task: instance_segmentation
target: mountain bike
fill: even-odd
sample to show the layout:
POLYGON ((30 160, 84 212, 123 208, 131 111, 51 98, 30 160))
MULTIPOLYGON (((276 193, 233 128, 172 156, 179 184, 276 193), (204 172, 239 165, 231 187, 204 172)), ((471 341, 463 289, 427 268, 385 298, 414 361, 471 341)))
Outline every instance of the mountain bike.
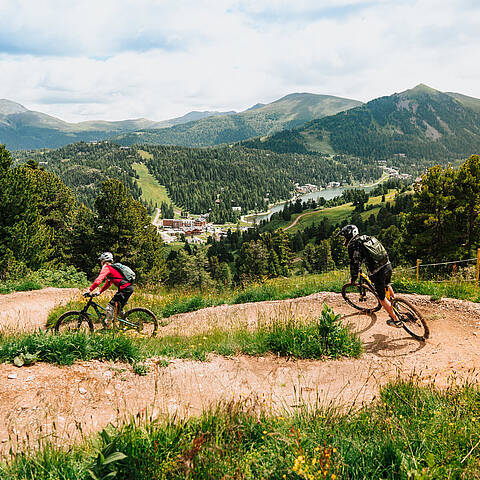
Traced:
MULTIPOLYGON (((345 284, 342 288, 342 296, 347 303, 358 310, 367 313, 374 313, 382 308, 379 298, 372 283, 368 277, 360 270, 359 282, 345 284)), ((403 329, 417 340, 424 341, 429 337, 429 329, 427 323, 419 312, 410 302, 403 298, 397 296, 390 300, 390 292, 387 287, 386 292, 386 298, 391 301, 392 307, 403 329)))
MULTIPOLYGON (((55 332, 74 331, 81 331, 94 332, 94 323, 101 323, 104 329, 108 328, 106 321, 105 308, 93 301, 93 298, 99 295, 98 293, 92 294, 87 293, 83 295, 89 299, 83 309, 79 311, 69 311, 61 315, 56 322, 54 328, 55 332), (93 308, 94 314, 87 310, 93 308)), ((158 322, 154 313, 147 309, 142 307, 136 307, 124 313, 120 311, 113 322, 112 329, 122 331, 133 330, 145 335, 155 336, 158 328, 158 322)))

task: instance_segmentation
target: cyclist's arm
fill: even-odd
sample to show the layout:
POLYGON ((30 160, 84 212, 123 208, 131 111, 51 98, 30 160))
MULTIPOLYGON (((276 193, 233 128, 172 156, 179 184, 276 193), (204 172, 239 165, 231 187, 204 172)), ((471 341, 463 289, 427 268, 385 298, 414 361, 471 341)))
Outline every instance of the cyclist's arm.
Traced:
MULTIPOLYGON (((103 281, 107 279, 106 283, 110 281, 107 278, 107 276, 110 272, 107 265, 104 265, 101 270, 99 275, 92 284, 89 289, 90 293, 91 292, 100 285, 103 281)), ((102 287, 102 291, 106 288, 104 287, 106 286, 102 287)), ((107 285, 110 286, 110 285, 111 284, 107 285)))
POLYGON ((112 283, 111 280, 107 279, 105 282, 105 283, 100 290, 100 294, 102 293, 110 287, 112 283))
POLYGON ((356 282, 359 273, 360 267, 363 261, 363 257, 360 250, 357 248, 349 246, 350 270, 350 277, 352 283, 356 282))

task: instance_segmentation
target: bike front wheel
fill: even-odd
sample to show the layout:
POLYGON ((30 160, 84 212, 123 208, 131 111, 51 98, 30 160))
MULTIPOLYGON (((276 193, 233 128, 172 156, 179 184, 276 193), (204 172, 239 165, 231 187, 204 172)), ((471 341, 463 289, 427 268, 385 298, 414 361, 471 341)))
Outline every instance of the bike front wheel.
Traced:
POLYGON ((413 337, 421 341, 425 341, 429 336, 429 329, 427 323, 418 311, 411 303, 404 299, 396 297, 392 301, 392 307, 398 318, 401 322, 404 329, 406 331, 413 337))
POLYGON ((93 332, 94 328, 91 319, 81 311, 70 311, 61 315, 56 322, 54 328, 55 333, 74 332, 82 331, 87 332, 93 332))
POLYGON ((347 283, 342 288, 342 296, 347 303, 359 311, 371 313, 381 309, 381 305, 379 299, 371 288, 365 284, 353 283, 347 283))
POLYGON ((147 309, 142 307, 138 307, 130 310, 125 313, 123 317, 126 321, 124 325, 120 322, 120 326, 126 326, 127 328, 131 328, 144 335, 152 336, 156 335, 158 327, 158 322, 156 317, 154 313, 147 309))

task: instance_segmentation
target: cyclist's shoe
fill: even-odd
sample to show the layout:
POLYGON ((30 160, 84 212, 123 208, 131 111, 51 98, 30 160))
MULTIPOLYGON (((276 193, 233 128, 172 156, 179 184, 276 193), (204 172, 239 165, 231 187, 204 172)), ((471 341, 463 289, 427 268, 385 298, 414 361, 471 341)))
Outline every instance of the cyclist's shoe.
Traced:
POLYGON ((397 321, 390 317, 387 321, 386 324, 393 327, 397 328, 401 328, 402 326, 402 322, 397 320, 397 321))

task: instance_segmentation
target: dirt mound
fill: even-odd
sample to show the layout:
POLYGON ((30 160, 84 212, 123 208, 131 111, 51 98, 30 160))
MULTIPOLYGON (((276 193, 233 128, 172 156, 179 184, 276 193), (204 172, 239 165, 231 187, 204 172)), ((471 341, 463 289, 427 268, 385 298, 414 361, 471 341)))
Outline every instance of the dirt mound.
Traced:
POLYGON ((439 385, 445 385, 455 379, 476 381, 476 371, 480 366, 480 304, 448 299, 433 303, 425 296, 404 295, 422 311, 430 326, 431 338, 423 344, 408 336, 404 330, 386 326, 386 313, 369 316, 358 314, 345 304, 340 294, 320 293, 298 299, 208 308, 197 312, 172 317, 168 326, 162 328, 162 335, 174 333, 188 335, 219 327, 230 328, 240 324, 252 327, 271 318, 294 315, 315 318, 320 314, 324 302, 343 315, 344 322, 350 324, 363 340, 365 352, 360 359, 344 359, 328 361, 295 361, 269 356, 260 358, 244 356, 228 358, 213 355, 208 363, 174 359, 167 368, 153 363, 151 371, 146 377, 134 375, 130 366, 97 362, 78 363, 70 368, 43 364, 19 369, 11 365, 0 365, 0 449, 6 450, 10 444, 26 438, 27 431, 31 441, 48 433, 62 445, 78 441, 84 433, 102 429, 108 422, 117 423, 141 412, 156 417, 166 414, 189 415, 198 414, 206 407, 223 399, 249 397, 278 409, 295 410, 301 403, 318 404, 334 404, 343 408, 356 407, 373 399, 382 385, 398 376, 416 376, 422 381, 434 381, 439 385))
POLYGON ((41 290, 25 292, 20 292, 4 295, 0 295, 0 333, 25 332, 44 328, 48 315, 49 311, 58 305, 64 304, 78 296, 79 290, 75 288, 65 289, 49 287, 41 290))

